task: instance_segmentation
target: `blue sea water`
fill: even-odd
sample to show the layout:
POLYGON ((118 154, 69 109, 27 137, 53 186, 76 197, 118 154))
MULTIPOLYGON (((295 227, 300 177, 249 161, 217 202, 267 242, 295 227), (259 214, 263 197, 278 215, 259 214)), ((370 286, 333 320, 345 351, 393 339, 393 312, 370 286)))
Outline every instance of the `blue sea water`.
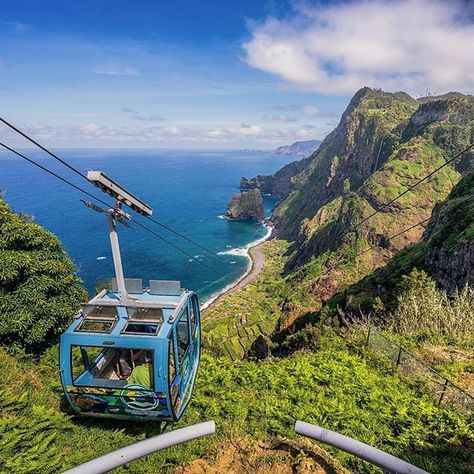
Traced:
MULTIPOLYGON (((193 258, 183 254, 132 223, 131 229, 120 226, 119 232, 125 276, 143 278, 145 282, 151 279, 178 279, 184 287, 197 290, 203 301, 220 291, 244 273, 249 260, 240 249, 265 235, 266 230, 260 223, 234 222, 222 218, 229 200, 238 189, 241 176, 251 177, 260 174, 271 174, 296 157, 270 153, 243 151, 169 150, 60 150, 60 155, 83 173, 90 169, 101 170, 153 207, 153 217, 213 251, 218 257, 212 255, 135 214, 135 218, 190 254, 193 258)), ((14 155, 1 152, 0 157, 0 189, 12 209, 32 216, 36 222, 58 235, 77 267, 80 276, 91 295, 99 281, 113 276, 113 267, 105 216, 85 207, 79 200, 87 197, 14 155)), ((108 197, 54 160, 35 150, 22 150, 25 154, 83 188, 107 201, 108 197)), ((274 199, 265 197, 265 213, 269 214, 275 203, 274 199)))

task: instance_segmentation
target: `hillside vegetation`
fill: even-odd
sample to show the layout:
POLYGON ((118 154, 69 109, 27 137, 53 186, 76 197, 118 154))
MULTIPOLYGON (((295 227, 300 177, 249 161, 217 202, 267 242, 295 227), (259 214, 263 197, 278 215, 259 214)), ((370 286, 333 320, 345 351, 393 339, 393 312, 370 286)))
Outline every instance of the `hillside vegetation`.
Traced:
POLYGON ((86 299, 87 294, 83 288, 81 280, 75 276, 75 267, 66 254, 58 238, 31 221, 28 216, 19 215, 11 211, 5 201, 0 197, 0 316, 0 344, 10 348, 19 347, 29 351, 38 352, 50 345, 69 324, 71 315, 77 310, 79 302, 86 299))
MULTIPOLYGON (((389 309, 395 303, 398 286, 406 275, 417 269, 431 276, 441 290, 453 297, 463 291, 470 292, 463 287, 473 285, 474 277, 474 168, 455 186, 446 200, 435 206, 421 241, 408 246, 397 254, 382 268, 336 295, 326 305, 332 308, 338 306, 344 309, 346 313, 369 312, 374 311, 374 304, 378 306, 379 313, 385 306, 389 309)), ((473 314, 467 311, 464 317, 468 320, 473 314)), ((474 329, 471 325, 465 329, 474 329)))
MULTIPOLYGON (((327 136, 305 170, 293 178, 294 191, 276 207, 274 216, 278 237, 291 241, 285 272, 290 287, 289 296, 291 304, 301 312, 318 309, 336 294, 383 266, 398 252, 421 238, 426 225, 413 226, 419 222, 427 221, 436 205, 444 201, 454 186, 471 168, 474 161, 474 152, 470 151, 388 206, 384 206, 418 180, 440 166, 471 143, 474 136, 474 96, 453 95, 420 103, 403 93, 392 94, 366 88, 360 90, 351 101, 337 128, 327 136), (376 211, 376 215, 362 222, 376 211), (412 226, 408 232, 401 232, 412 226), (398 238, 388 239, 399 234, 398 238), (373 250, 365 252, 371 246, 373 250)), ((433 270, 437 265, 434 259, 430 265, 433 270)), ((466 254, 462 253, 457 260, 458 264, 466 254)), ((471 182, 466 182, 465 188, 469 188, 471 182)))
MULTIPOLYGON (((278 237, 262 245, 266 260, 262 273, 249 285, 220 299, 203 314, 203 354, 193 399, 182 420, 172 428, 212 419, 217 423, 216 435, 150 455, 116 472, 216 472, 219 466, 244 466, 255 472, 344 472, 344 467, 359 473, 382 471, 339 450, 317 448, 293 433, 296 418, 343 433, 385 450, 432 473, 470 473, 474 464, 474 418, 445 401, 438 406, 424 381, 402 372, 366 347, 368 325, 376 324, 381 332, 399 342, 468 391, 474 388, 474 301, 473 280, 474 244, 473 153, 468 153, 389 206, 382 206, 473 141, 474 98, 460 94, 417 100, 404 93, 391 94, 366 88, 354 95, 338 126, 304 164, 285 186, 290 194, 280 202, 274 214, 278 237), (395 239, 388 238, 422 220, 426 222, 395 239), (354 231, 353 227, 376 210, 382 210, 354 231)), ((0 364, 3 373, 0 383, 0 472, 57 472, 159 432, 158 425, 75 418, 65 404, 59 381, 57 336, 85 295, 73 265, 54 236, 13 212, 0 200, 0 310, 13 316, 0 322, 0 364)))
MULTIPOLYGON (((213 455, 226 440, 250 437, 261 442, 281 436, 294 440, 293 425, 296 418, 331 428, 377 446, 433 472, 453 473, 468 472, 472 457, 463 447, 472 435, 471 427, 463 417, 447 407, 435 407, 430 396, 401 378, 394 369, 377 360, 367 359, 350 349, 342 339, 329 332, 320 337, 318 353, 302 353, 261 363, 246 361, 232 361, 227 357, 217 357, 207 353, 203 356, 193 402, 178 427, 213 418, 217 425, 217 435, 149 456, 116 472, 166 472, 197 457, 213 455)), ((2 410, 0 464, 0 472, 57 472, 160 431, 152 424, 106 422, 98 420, 74 418, 64 409, 57 372, 57 348, 52 348, 42 358, 39 364, 16 360, 0 349, 0 362, 5 374, 1 384, 0 406, 2 410)), ((361 472, 374 472, 369 465, 341 452, 332 451, 346 466, 361 472)))

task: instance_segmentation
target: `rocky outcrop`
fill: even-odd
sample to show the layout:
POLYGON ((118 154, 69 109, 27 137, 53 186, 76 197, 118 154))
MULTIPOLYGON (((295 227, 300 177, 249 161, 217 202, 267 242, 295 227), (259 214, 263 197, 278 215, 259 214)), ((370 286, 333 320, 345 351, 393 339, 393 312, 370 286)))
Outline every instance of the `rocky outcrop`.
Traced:
POLYGON ((264 211, 263 200, 260 192, 257 188, 248 191, 237 193, 231 200, 228 205, 226 216, 228 219, 235 220, 241 220, 260 221, 264 219, 264 211))
POLYGON ((292 181, 293 177, 302 172, 309 164, 312 160, 312 155, 317 149, 322 141, 318 140, 298 141, 291 145, 279 147, 274 152, 282 155, 299 155, 305 158, 292 162, 286 165, 272 175, 258 175, 254 178, 248 179, 244 177, 241 178, 240 187, 241 191, 247 191, 253 189, 259 189, 262 194, 267 194, 280 199, 286 198, 290 193, 292 189, 292 181))
POLYGON ((445 290, 450 294, 466 285, 474 285, 474 170, 471 170, 454 188, 447 200, 436 207, 431 218, 423 239, 426 244, 424 263, 425 268, 437 283, 439 287, 445 290))
POLYGON ((311 161, 311 157, 309 157, 304 159, 292 162, 286 165, 274 174, 272 175, 259 175, 251 179, 243 177, 241 179, 240 187, 241 191, 248 191, 254 189, 258 189, 263 194, 267 194, 280 199, 283 199, 288 196, 292 188, 292 178, 299 173, 302 172, 311 161))
POLYGON ((474 243, 465 243, 450 251, 442 247, 430 250, 426 256, 426 265, 431 275, 436 282, 438 286, 448 292, 448 294, 453 294, 456 289, 460 289, 466 285, 474 285, 474 243))

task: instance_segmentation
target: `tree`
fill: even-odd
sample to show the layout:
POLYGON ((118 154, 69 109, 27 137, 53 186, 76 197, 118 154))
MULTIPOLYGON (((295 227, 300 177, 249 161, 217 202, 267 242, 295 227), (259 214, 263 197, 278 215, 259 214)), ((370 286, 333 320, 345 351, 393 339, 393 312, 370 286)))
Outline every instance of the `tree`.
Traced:
POLYGON ((56 342, 58 336, 68 325, 80 302, 86 299, 87 295, 81 281, 76 275, 75 266, 68 257, 61 243, 57 237, 40 226, 11 211, 5 201, 0 197, 0 345, 22 348, 30 352, 38 353, 46 347, 56 342))

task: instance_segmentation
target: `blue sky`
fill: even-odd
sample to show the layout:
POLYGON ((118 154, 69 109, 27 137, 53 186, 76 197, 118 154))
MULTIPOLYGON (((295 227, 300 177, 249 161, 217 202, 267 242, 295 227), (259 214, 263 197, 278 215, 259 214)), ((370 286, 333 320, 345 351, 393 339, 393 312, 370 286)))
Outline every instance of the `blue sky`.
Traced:
MULTIPOLYGON (((471 49, 474 40, 472 22, 459 20, 459 13, 473 12, 470 3, 421 0, 403 0, 399 2, 372 0, 338 2, 176 1, 41 1, 2 0, 0 14, 0 108, 2 116, 27 130, 45 143, 59 147, 140 147, 271 148, 300 139, 322 138, 334 127, 353 93, 364 84, 391 90, 403 89, 417 96, 427 90, 438 93, 456 89, 470 93, 474 84, 474 69, 471 49), (400 26, 405 23, 403 42, 400 36, 400 26)), ((6 134, 12 144, 22 144, 15 137, 6 134)))

